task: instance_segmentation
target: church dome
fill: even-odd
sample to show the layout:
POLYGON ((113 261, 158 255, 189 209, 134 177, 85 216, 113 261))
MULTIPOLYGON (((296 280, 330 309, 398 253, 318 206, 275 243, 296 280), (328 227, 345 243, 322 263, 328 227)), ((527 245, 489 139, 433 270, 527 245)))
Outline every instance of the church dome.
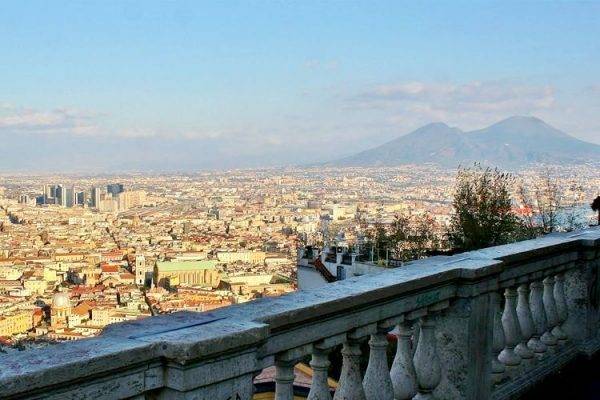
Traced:
POLYGON ((71 306, 68 294, 65 292, 59 292, 53 295, 52 306, 54 308, 68 308, 71 306))

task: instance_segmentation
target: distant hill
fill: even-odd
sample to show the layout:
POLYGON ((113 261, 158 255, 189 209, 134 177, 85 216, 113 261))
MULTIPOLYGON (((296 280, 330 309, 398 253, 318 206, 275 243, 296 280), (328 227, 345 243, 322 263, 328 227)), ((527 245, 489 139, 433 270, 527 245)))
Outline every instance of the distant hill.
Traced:
POLYGON ((600 162, 600 145, 584 142, 554 128, 538 118, 514 116, 480 130, 465 132, 442 123, 432 123, 382 145, 330 163, 337 166, 392 166, 406 164, 432 163, 447 166, 465 165, 476 162, 506 167, 517 167, 535 163, 580 163, 590 161, 600 162))

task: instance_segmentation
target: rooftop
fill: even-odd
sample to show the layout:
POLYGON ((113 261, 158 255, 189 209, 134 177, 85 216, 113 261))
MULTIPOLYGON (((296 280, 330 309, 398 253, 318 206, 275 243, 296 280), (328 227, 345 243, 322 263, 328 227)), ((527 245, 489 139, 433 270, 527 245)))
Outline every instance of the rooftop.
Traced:
POLYGON ((189 271, 207 269, 214 269, 218 262, 215 260, 202 260, 200 261, 158 261, 157 266, 160 271, 189 271))

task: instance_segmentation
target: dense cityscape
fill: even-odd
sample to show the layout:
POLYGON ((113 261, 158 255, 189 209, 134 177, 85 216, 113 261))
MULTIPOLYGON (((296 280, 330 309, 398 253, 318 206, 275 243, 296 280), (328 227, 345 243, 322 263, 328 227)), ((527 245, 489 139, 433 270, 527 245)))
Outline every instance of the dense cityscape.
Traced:
MULTIPOLYGON (((353 245, 366 238, 374 226, 389 224, 399 215, 428 215, 437 236, 442 240, 450 218, 456 170, 430 166, 411 166, 391 168, 341 168, 269 169, 169 175, 132 174, 117 176, 15 176, 3 175, 0 182, 0 337, 5 348, 46 342, 78 339, 98 335, 108 324, 181 310, 203 311, 296 290, 297 250, 306 245, 335 245, 340 239, 353 245)), ((578 225, 583 226, 593 221, 594 214, 588 205, 600 186, 600 173, 593 165, 583 166, 536 168, 519 172, 514 180, 530 188, 543 184, 550 175, 566 208, 577 211, 578 225)), ((514 207, 519 213, 527 213, 527 205, 515 202, 514 207)))

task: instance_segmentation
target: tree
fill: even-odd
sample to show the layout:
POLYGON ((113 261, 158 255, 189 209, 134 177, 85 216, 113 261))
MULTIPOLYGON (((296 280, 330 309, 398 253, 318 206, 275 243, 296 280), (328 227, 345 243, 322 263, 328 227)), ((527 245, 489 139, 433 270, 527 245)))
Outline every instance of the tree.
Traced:
POLYGON ((513 211, 510 190, 514 182, 513 176, 495 169, 483 168, 480 164, 476 164, 471 168, 460 168, 457 175, 453 204, 453 212, 448 235, 449 243, 457 249, 467 251, 511 242, 521 237, 522 233, 522 227, 520 221, 513 211))
POLYGON ((600 225, 600 196, 599 196, 595 198, 591 205, 592 210, 598 213, 598 225, 600 225))
POLYGON ((580 208, 584 194, 583 188, 578 185, 573 185, 568 189, 571 193, 570 198, 562 193, 556 179, 547 168, 546 171, 532 182, 525 184, 522 180, 516 190, 516 197, 524 211, 522 218, 523 226, 527 233, 527 237, 533 237, 558 231, 571 231, 581 228, 583 223, 580 213, 580 208))
POLYGON ((391 259, 404 261, 408 261, 426 257, 431 251, 438 250, 439 246, 439 242, 435 229, 436 223, 430 216, 426 215, 421 216, 404 214, 397 214, 391 223, 384 224, 380 222, 376 223, 372 229, 367 232, 368 243, 364 247, 366 252, 365 256, 370 258, 372 253, 373 261, 380 262, 386 261, 391 259))
POLYGON ((397 214, 390 228, 390 240, 392 245, 393 257, 398 260, 407 261, 423 258, 427 256, 429 252, 439 249, 439 241, 434 228, 436 224, 434 219, 427 215, 419 216, 413 215, 397 214))

